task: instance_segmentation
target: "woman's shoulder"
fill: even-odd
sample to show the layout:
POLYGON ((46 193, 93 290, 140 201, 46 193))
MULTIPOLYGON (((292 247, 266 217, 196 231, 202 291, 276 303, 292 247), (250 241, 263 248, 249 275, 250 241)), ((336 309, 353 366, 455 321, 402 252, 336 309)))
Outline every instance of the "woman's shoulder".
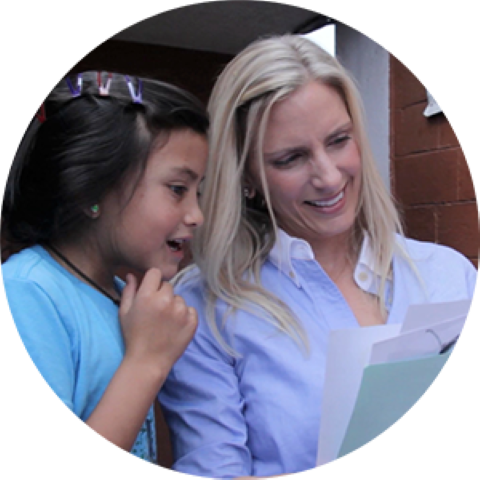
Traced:
MULTIPOLYGON (((399 242, 406 254, 409 262, 413 265, 424 281, 428 285, 430 284, 438 290, 442 284, 446 288, 452 288, 454 283, 461 289, 463 284, 465 288, 469 293, 469 298, 472 294, 476 283, 477 271, 472 262, 462 254, 451 247, 430 242, 420 241, 412 239, 401 239, 399 242)), ((412 271, 408 267, 407 271, 412 271)))
POLYGON ((193 264, 180 271, 172 281, 174 287, 175 293, 182 296, 197 297, 203 298, 205 290, 205 281, 203 276, 198 267, 193 264))
POLYGON ((397 244, 403 247, 409 257, 414 261, 431 261, 436 262, 442 260, 451 260, 466 265, 471 263, 464 255, 451 247, 444 245, 426 241, 422 241, 410 238, 403 238, 399 236, 397 239, 397 244))

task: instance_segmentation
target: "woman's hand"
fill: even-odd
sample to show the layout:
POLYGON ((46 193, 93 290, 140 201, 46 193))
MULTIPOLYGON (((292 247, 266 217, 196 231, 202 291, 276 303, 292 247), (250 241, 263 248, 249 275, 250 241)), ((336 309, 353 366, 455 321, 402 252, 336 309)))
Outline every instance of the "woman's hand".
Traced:
POLYGON ((137 288, 138 282, 133 275, 127 274, 127 282, 122 294, 119 316, 126 348, 125 360, 139 363, 143 368, 157 369, 165 379, 172 366, 181 355, 193 337, 197 326, 197 314, 195 308, 187 306, 182 298, 174 294, 171 284, 163 281, 160 270, 153 268, 146 272, 141 283, 137 288))

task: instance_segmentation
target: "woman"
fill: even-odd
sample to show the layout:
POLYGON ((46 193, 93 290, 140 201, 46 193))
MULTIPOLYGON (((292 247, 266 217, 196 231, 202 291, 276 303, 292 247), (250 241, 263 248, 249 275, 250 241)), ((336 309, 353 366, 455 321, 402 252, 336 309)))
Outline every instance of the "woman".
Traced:
POLYGON ((402 322, 409 304, 472 298, 476 273, 469 261, 450 248, 404 239, 397 212, 377 172, 367 142, 360 99, 353 82, 336 60, 310 41, 293 35, 257 41, 234 58, 217 80, 210 102, 211 128, 210 159, 201 201, 206 222, 198 232, 194 255, 198 267, 189 270, 180 281, 176 291, 200 313, 199 326, 193 341, 173 368, 160 396, 174 439, 175 469, 194 474, 219 477, 262 476, 301 471, 315 467, 328 337, 331 330, 402 322))

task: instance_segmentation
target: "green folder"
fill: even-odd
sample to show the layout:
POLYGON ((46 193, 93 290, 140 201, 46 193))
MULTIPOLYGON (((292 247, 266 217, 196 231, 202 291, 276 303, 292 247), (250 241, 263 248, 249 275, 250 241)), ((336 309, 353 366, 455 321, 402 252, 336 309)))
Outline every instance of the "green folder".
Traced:
POLYGON ((361 447, 382 433, 398 420, 419 400, 435 379, 449 357, 450 352, 419 359, 372 365, 365 368, 356 402, 345 437, 339 452, 339 458, 361 447))

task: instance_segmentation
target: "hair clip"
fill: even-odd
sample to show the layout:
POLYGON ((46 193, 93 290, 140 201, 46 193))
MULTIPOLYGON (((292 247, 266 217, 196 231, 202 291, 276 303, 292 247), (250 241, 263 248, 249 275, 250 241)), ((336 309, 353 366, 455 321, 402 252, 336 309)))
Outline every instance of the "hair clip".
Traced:
POLYGON ((36 117, 40 123, 44 123, 46 120, 45 104, 44 106, 43 102, 36 114, 36 117))
POLYGON ((81 95, 82 87, 82 75, 78 73, 77 78, 77 83, 76 87, 74 87, 71 81, 67 76, 66 78, 66 82, 69 88, 73 98, 81 95))
POLYGON ((100 95, 105 96, 109 95, 109 92, 112 80, 112 73, 108 73, 107 79, 104 85, 102 82, 102 74, 101 72, 97 72, 97 81, 100 95))
POLYGON ((131 80, 129 76, 125 75, 126 82, 131 96, 134 103, 142 103, 142 90, 143 88, 141 79, 138 78, 138 90, 135 94, 135 90, 131 80))

